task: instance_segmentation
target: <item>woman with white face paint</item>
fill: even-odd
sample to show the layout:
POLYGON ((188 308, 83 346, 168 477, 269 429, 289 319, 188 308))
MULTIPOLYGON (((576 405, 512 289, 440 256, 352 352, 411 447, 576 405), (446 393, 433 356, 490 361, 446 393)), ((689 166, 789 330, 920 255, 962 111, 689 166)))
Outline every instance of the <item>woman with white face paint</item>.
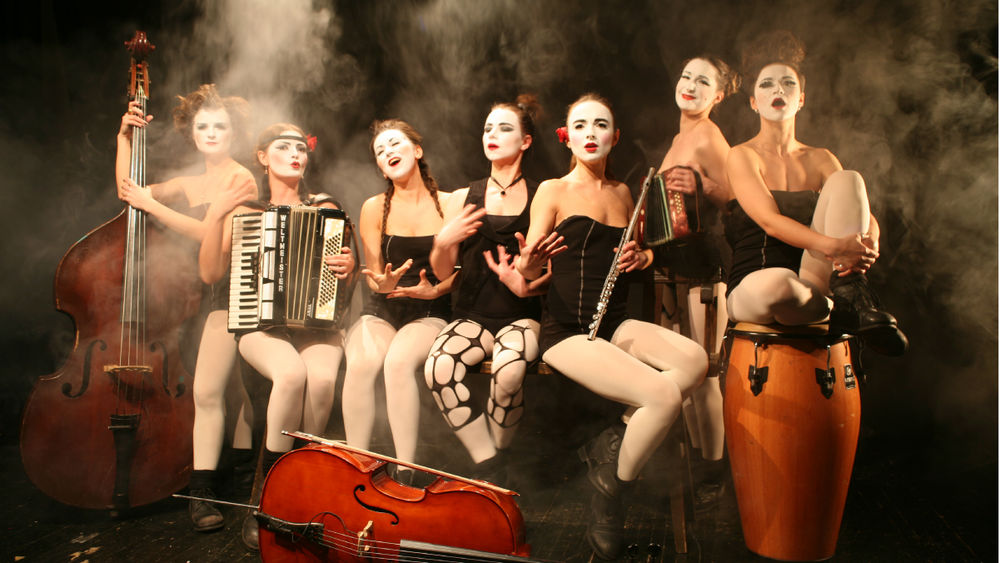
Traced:
MULTIPOLYGON (((454 276, 450 274, 440 281, 431 270, 429 258, 435 235, 443 224, 443 209, 449 196, 440 192, 424 157, 421 137, 413 127, 404 121, 393 119, 373 123, 371 149, 377 165, 389 185, 385 191, 366 200, 361 208, 360 231, 366 267, 363 271, 370 291, 360 317, 347 333, 347 363, 343 394, 344 424, 348 445, 369 449, 375 421, 375 381, 380 371, 384 376, 388 419, 397 459, 415 462, 418 433, 420 399, 416 372, 423 367, 435 338, 450 318, 450 293, 454 276)), ((396 479, 404 483, 412 482, 413 470, 397 467, 396 479)))
MULTIPOLYGON (((554 369, 600 396, 629 406, 628 421, 624 429, 608 430, 580 451, 590 467, 588 476, 594 488, 587 538, 596 555, 609 560, 618 557, 624 549, 624 508, 621 499, 679 414, 683 398, 701 383, 707 371, 707 355, 697 343, 658 325, 626 318, 627 283, 618 280, 595 340, 588 340, 588 329, 618 245, 635 206, 628 187, 605 174, 609 154, 619 137, 609 103, 598 95, 587 94, 569 106, 566 128, 561 135, 573 155, 569 174, 541 183, 531 206, 529 231, 517 262, 518 269, 529 281, 539 278, 546 262, 551 258, 549 287, 542 318, 540 345, 543 360, 554 369)), ((627 273, 650 266, 652 252, 639 249, 635 241, 627 241, 617 267, 627 273)))
MULTIPOLYGON (((154 217, 168 227, 200 243, 211 217, 226 214, 242 202, 257 199, 257 186, 252 174, 232 158, 233 149, 248 145, 246 126, 249 104, 240 97, 220 97, 214 85, 208 84, 183 97, 173 111, 174 126, 177 132, 191 141, 204 158, 204 173, 176 178, 141 188, 130 179, 131 127, 143 127, 153 119, 151 115, 143 116, 138 102, 132 102, 121 123, 116 164, 118 195, 122 200, 154 217)), ((207 283, 203 295, 204 309, 209 311, 204 321, 194 374, 193 395, 195 410, 193 429, 193 471, 189 486, 192 496, 215 498, 213 489, 220 485, 217 473, 226 433, 226 412, 230 411, 231 447, 229 463, 235 468, 235 481, 247 481, 252 473, 252 412, 250 402, 236 367, 236 340, 227 330, 228 287, 207 283)), ((222 514, 213 504, 192 500, 189 504, 189 513, 196 531, 211 531, 223 526, 222 514)))
POLYGON ((546 276, 529 284, 513 267, 512 258, 518 254, 518 240, 528 229, 530 204, 538 183, 522 176, 522 160, 534 140, 534 124, 539 108, 535 97, 522 94, 515 103, 495 103, 485 121, 482 138, 484 154, 491 163, 490 176, 452 193, 444 210, 445 224, 435 238, 430 260, 435 276, 446 279, 458 265, 462 268, 456 278, 453 320, 437 337, 425 364, 425 380, 445 418, 476 464, 473 477, 503 484, 505 467, 501 454, 510 445, 524 412, 523 382, 527 366, 538 359, 540 299, 546 276), (492 356, 490 393, 485 407, 476 403, 465 381, 466 373, 492 356))
POLYGON ((857 172, 844 170, 836 157, 826 149, 804 145, 795 138, 795 118, 805 101, 804 78, 799 69, 805 53, 802 44, 789 32, 776 32, 760 37, 743 55, 744 75, 751 89, 750 107, 760 115, 760 131, 754 138, 731 149, 726 169, 736 199, 729 203, 730 214, 726 220, 726 234, 735 255, 729 278, 727 304, 731 320, 767 324, 802 325, 830 320, 831 329, 858 335, 875 352, 898 356, 907 349, 907 340, 891 314, 881 310, 865 275, 879 255, 879 226, 870 212, 865 182, 857 172))
MULTIPOLYGON (((294 440, 281 432, 300 430, 313 434, 324 434, 333 405, 336 381, 340 364, 344 354, 342 331, 322 329, 291 329, 275 327, 242 334, 239 338, 239 351, 247 363, 272 383, 267 405, 262 470, 251 491, 251 504, 257 504, 264 476, 281 455, 291 450, 294 440)), ((312 206, 339 209, 339 205, 328 194, 310 194, 303 180, 315 138, 309 138, 297 125, 277 123, 263 130, 256 145, 256 159, 264 174, 262 184, 262 202, 267 206, 312 206)), ((205 281, 228 280, 232 246, 232 216, 260 209, 241 206, 225 214, 210 214, 199 258, 201 273, 205 281)), ((350 249, 343 246, 341 253, 323 257, 327 267, 349 286, 356 264, 350 249)), ((256 549, 258 544, 257 521, 250 513, 243 519, 242 538, 249 548, 256 549)))
MULTIPOLYGON (((725 303, 720 297, 725 294, 723 253, 729 253, 723 236, 719 212, 733 196, 725 172, 725 165, 730 147, 720 129, 711 119, 712 112, 727 97, 739 89, 739 76, 723 61, 714 56, 702 55, 686 61, 675 88, 675 101, 680 111, 679 131, 673 140, 658 170, 664 174, 666 188, 696 197, 698 182, 702 185, 704 195, 713 205, 700 207, 699 223, 705 230, 673 245, 658 249, 657 266, 665 266, 678 283, 666 285, 663 290, 671 292, 671 300, 678 300, 673 294, 682 283, 688 287, 686 302, 691 336, 710 353, 719 350, 727 319, 725 303), (710 288, 719 297, 714 331, 707 331, 706 305, 701 298, 702 288, 710 288), (706 341, 708 333, 717 335, 710 342, 706 341)), ((721 391, 718 378, 711 375, 696 389, 685 409, 693 442, 705 460, 718 461, 724 453, 724 434, 721 391)), ((707 464, 703 467, 705 483, 716 488, 725 477, 721 464, 707 464)))

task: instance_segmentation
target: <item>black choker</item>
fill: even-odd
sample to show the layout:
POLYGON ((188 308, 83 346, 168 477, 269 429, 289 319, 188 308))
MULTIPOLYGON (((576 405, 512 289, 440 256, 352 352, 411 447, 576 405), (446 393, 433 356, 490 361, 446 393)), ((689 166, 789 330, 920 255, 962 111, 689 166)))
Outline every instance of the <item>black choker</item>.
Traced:
POLYGON ((519 174, 513 181, 506 186, 504 186, 499 182, 491 175, 490 179, 499 187, 501 196, 506 196, 506 191, 521 180, 524 174, 519 174))

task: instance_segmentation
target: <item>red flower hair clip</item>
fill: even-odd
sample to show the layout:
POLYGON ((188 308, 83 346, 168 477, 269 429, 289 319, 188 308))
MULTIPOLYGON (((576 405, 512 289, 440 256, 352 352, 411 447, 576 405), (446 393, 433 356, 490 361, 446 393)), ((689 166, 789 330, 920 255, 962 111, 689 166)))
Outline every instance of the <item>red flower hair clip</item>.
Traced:
POLYGON ((563 126, 556 129, 556 133, 560 142, 560 143, 564 143, 568 142, 569 138, 568 131, 567 127, 563 126))
POLYGON ((316 136, 312 135, 306 135, 306 143, 310 151, 314 151, 317 145, 318 140, 316 136))

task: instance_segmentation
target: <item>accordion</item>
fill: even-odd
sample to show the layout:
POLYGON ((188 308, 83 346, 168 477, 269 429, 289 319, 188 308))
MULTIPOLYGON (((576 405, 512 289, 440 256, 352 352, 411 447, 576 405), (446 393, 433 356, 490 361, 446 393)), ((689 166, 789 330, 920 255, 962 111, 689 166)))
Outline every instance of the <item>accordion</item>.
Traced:
POLYGON ((325 264, 323 256, 340 253, 349 230, 347 218, 343 211, 329 208, 298 206, 277 206, 260 212, 235 215, 232 220, 232 241, 228 330, 232 332, 246 332, 277 326, 296 328, 337 328, 350 300, 350 285, 344 280, 338 280, 325 264))
POLYGON ((651 248, 689 237, 692 233, 701 231, 700 214, 703 196, 703 189, 700 174, 693 169, 696 185, 696 195, 689 196, 677 191, 667 189, 663 173, 655 174, 645 204, 643 227, 641 237, 645 246, 651 248))

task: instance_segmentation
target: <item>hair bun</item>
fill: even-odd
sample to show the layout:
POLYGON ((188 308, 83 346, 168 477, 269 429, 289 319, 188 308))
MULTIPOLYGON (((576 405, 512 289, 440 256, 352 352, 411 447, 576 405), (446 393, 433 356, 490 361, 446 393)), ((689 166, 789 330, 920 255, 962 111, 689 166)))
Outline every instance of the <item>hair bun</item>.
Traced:
POLYGON ((758 74, 766 66, 773 64, 785 64, 793 68, 802 77, 801 67, 806 55, 806 50, 804 45, 794 34, 787 30, 775 30, 758 36, 743 49, 741 60, 741 70, 743 74, 745 84, 752 89, 758 74))

